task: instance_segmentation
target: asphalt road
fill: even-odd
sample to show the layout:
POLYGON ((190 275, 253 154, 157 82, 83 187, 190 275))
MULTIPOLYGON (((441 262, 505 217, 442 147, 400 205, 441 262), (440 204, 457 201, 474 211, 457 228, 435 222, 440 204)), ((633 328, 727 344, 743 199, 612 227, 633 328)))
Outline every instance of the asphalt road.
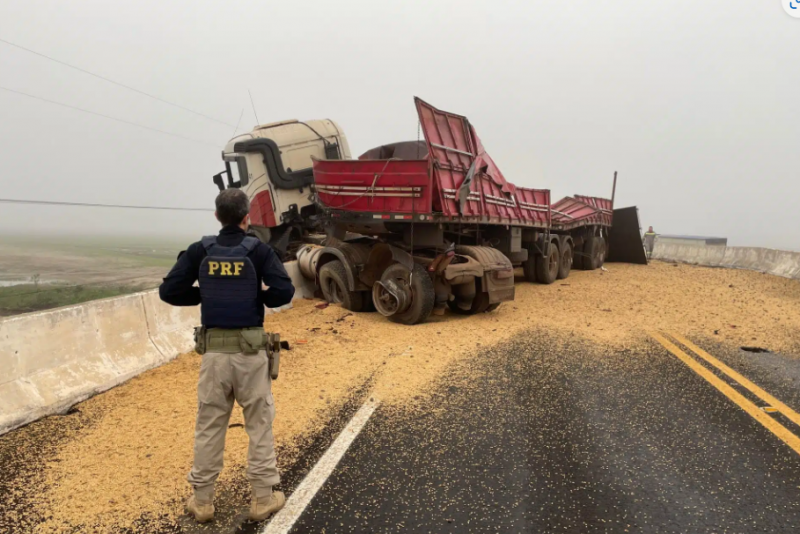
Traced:
MULTIPOLYGON (((552 339, 542 332, 531 332, 513 342, 484 351, 436 385, 431 399, 397 410, 379 409, 293 528, 292 532, 420 532, 689 533, 800 532, 800 455, 710 383, 657 342, 636 351, 614 351, 570 340, 552 339)), ((792 357, 721 349, 708 341, 698 344, 796 410, 800 408, 800 362, 792 357)), ((729 377, 704 363, 705 367, 759 407, 765 404, 729 377)), ((798 436, 800 429, 780 413, 768 415, 798 436)))

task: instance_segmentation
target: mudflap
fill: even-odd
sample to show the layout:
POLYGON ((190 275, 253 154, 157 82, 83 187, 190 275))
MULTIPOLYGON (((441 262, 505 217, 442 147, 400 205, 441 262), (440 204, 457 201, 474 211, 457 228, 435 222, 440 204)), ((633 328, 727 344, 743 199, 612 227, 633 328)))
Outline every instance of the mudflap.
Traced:
POLYGON ((484 272, 481 282, 481 291, 488 294, 488 300, 490 304, 498 304, 502 302, 514 300, 515 292, 513 267, 509 259, 500 251, 489 247, 469 246, 457 246, 456 253, 475 259, 482 265, 484 272))
POLYGON ((606 261, 639 264, 647 265, 648 261, 643 247, 641 229, 638 216, 638 209, 634 206, 622 208, 613 210, 613 223, 609 235, 609 248, 606 261))
POLYGON ((489 304, 496 304, 508 301, 513 301, 515 296, 515 288, 513 284, 514 279, 513 277, 500 281, 492 278, 495 273, 486 273, 484 279, 485 280, 491 280, 488 284, 489 304))

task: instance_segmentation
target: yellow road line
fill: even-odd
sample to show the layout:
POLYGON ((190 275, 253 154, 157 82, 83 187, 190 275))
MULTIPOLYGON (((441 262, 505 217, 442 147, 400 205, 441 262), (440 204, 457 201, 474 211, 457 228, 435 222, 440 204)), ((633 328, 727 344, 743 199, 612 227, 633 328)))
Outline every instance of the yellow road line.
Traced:
POLYGON ((707 381, 790 447, 800 455, 800 439, 786 428, 714 374, 659 333, 653 332, 650 335, 670 352, 682 361, 691 369, 707 381))
POLYGON ((781 413, 794 423, 800 426, 800 415, 789 407, 742 375, 682 336, 669 332, 667 334, 672 337, 702 358, 737 382, 781 413))

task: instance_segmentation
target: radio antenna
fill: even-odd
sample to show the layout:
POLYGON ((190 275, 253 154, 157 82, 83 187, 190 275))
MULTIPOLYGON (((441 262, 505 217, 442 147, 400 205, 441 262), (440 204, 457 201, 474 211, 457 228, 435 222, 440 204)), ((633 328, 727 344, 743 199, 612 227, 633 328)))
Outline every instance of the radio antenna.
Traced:
POLYGON ((257 114, 252 95, 249 89, 248 88, 248 92, 256 121, 259 125, 260 123, 260 122, 257 116, 257 114))

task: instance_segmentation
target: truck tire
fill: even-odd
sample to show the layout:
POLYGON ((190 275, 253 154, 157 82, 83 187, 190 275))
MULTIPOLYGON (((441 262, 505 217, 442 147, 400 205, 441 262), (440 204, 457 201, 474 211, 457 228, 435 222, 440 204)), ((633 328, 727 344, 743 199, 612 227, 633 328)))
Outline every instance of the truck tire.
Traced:
POLYGON ((396 313, 388 317, 389 321, 407 325, 412 325, 424 322, 430 315, 433 309, 435 300, 435 292, 433 282, 424 267, 415 263, 413 269, 413 276, 410 277, 411 272, 403 265, 396 263, 388 267, 381 277, 382 280, 388 278, 408 284, 411 277, 411 286, 412 300, 408 309, 401 313, 396 313))
POLYGON ((357 312, 362 310, 363 304, 363 297, 361 292, 348 290, 346 270, 344 266, 340 260, 335 260, 327 263, 322 266, 319 272, 319 282, 324 297, 327 302, 334 304, 340 304, 346 309, 357 312))
POLYGON ((549 248, 547 257, 541 256, 536 256, 536 264, 535 273, 537 282, 543 284, 552 284, 556 279, 559 271, 560 259, 559 251, 558 247, 551 243, 549 248))
POLYGON ((562 248, 560 262, 557 277, 557 279, 565 279, 568 277, 573 264, 573 253, 571 244, 568 242, 564 242, 562 248))
POLYGON ((605 243, 603 238, 594 236, 587 239, 584 249, 583 268, 585 270, 594 270, 599 268, 604 264, 605 250, 605 243))
POLYGON ((573 255, 572 270, 583 270, 583 265, 584 259, 583 252, 586 245, 585 241, 578 246, 573 249, 573 255))
POLYGON ((600 247, 600 251, 601 255, 599 261, 599 267, 603 267, 605 260, 608 256, 608 249, 609 249, 607 241, 602 237, 599 238, 601 244, 600 247))
POLYGON ((536 260, 537 256, 533 250, 529 249, 529 255, 527 260, 522 263, 522 267, 525 279, 529 282, 534 282, 537 280, 536 275, 536 260))

